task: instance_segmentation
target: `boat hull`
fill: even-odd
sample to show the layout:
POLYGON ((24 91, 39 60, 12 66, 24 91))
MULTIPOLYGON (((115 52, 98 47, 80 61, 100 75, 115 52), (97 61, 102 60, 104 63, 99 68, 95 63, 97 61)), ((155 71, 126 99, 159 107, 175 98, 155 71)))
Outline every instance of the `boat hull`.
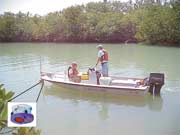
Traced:
POLYGON ((97 92, 106 93, 116 94, 127 95, 137 95, 142 96, 148 93, 148 91, 149 87, 148 87, 145 89, 141 89, 133 88, 135 89, 131 88, 132 89, 126 88, 119 88, 113 87, 101 86, 95 85, 97 86, 91 85, 87 85, 75 83, 73 83, 59 82, 46 79, 42 79, 45 81, 46 81, 59 85, 59 86, 71 89, 85 91, 97 92))

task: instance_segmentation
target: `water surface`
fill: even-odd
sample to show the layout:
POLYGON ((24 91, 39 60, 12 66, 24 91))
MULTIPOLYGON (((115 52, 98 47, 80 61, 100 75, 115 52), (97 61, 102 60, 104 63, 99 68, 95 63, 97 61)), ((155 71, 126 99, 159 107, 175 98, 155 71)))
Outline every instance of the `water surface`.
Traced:
MULTIPOLYGON (((136 135, 179 135, 180 133, 180 79, 180 48, 173 48, 137 45, 133 44, 129 45, 115 44, 117 45, 107 44, 104 46, 108 50, 110 57, 110 73, 114 75, 133 77, 146 77, 152 72, 160 72, 165 73, 165 85, 162 90, 161 97, 153 97, 149 95, 142 97, 121 96, 105 94, 92 93, 62 88, 52 84, 46 83, 38 103, 38 114, 37 127, 42 129, 42 135, 57 135, 61 134, 66 135, 98 135, 102 134, 107 135, 131 134, 136 135)), ((18 93, 37 82, 39 80, 40 64, 40 56, 41 58, 43 71, 58 72, 64 71, 72 61, 76 61, 79 65, 79 71, 86 71, 88 67, 94 66, 97 58, 96 44, 69 44, 37 43, 0 43, 0 82, 4 83, 6 88, 15 92, 18 93)), ((16 101, 35 101, 40 87, 38 87, 33 89, 26 94, 14 100, 16 101)))

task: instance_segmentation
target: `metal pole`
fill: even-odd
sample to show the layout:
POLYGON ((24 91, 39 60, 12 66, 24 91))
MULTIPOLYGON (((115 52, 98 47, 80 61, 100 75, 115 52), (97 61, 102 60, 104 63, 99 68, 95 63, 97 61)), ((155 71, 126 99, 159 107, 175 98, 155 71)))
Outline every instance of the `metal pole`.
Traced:
POLYGON ((36 101, 37 103, 39 98, 44 85, 44 81, 42 79, 42 84, 37 98, 36 101))
POLYGON ((40 74, 41 76, 42 68, 41 55, 40 57, 40 74))
POLYGON ((154 98, 155 90, 155 86, 154 84, 153 91, 153 100, 154 98))

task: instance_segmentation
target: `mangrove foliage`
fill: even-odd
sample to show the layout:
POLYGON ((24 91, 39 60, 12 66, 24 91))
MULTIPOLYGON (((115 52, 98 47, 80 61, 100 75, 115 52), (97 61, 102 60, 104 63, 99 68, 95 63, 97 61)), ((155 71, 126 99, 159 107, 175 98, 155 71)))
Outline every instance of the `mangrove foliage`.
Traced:
POLYGON ((109 42, 113 43, 134 42, 148 42, 152 44, 177 45, 180 43, 180 2, 177 0, 137 0, 133 1, 131 0, 127 2, 113 1, 95 2, 91 2, 85 5, 78 5, 69 7, 61 11, 53 12, 43 16, 37 15, 38 14, 33 15, 30 13, 24 13, 20 12, 15 14, 10 12, 6 12, 0 15, 0 41, 3 42, 68 42, 109 42))

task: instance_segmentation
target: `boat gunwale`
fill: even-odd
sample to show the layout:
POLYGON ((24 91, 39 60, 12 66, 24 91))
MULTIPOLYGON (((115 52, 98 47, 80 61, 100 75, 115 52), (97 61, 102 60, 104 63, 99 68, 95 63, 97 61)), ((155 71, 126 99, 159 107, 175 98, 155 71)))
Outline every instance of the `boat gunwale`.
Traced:
MULTIPOLYGON (((144 78, 140 78, 128 77, 124 77, 112 76, 108 76, 110 77, 118 79, 129 79, 138 80, 142 80, 144 78)), ((61 72, 62 73, 58 73, 46 72, 41 72, 41 77, 42 75, 42 74, 46 74, 59 75, 65 75, 61 72)))

